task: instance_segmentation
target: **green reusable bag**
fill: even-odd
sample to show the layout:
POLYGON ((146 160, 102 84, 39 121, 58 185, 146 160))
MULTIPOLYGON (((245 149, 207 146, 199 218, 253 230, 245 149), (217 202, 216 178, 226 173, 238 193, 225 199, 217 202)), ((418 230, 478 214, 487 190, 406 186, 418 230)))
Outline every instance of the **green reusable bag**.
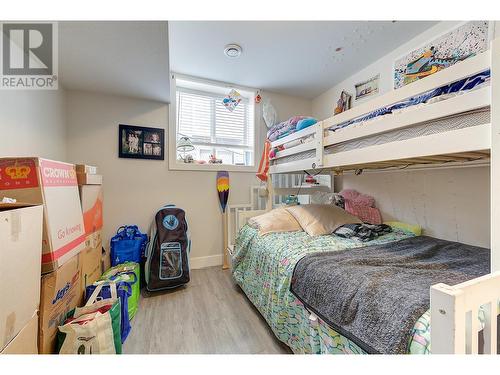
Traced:
POLYGON ((128 308, 129 320, 131 320, 135 315, 137 311, 139 302, 140 294, 140 264, 133 262, 128 262, 121 264, 117 265, 111 268, 103 274, 99 280, 111 280, 117 282, 121 281, 128 282, 132 287, 132 293, 130 297, 128 297, 128 308))

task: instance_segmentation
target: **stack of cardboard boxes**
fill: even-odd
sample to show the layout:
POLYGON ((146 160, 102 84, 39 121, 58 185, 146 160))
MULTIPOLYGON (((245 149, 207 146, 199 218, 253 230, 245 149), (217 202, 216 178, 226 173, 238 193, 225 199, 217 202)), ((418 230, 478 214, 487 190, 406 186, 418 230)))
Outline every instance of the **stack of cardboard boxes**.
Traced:
POLYGON ((103 271, 102 260, 103 256, 102 251, 102 235, 101 233, 103 225, 103 199, 102 176, 97 174, 97 168, 92 166, 84 165, 77 165, 76 167, 82 211, 83 213, 84 225, 86 238, 85 243, 85 249, 82 253, 82 289, 96 281, 101 275, 103 271))
MULTIPOLYGON (((42 237, 43 211, 40 205, 31 206, 23 203, 6 204, 0 203, 0 237, 1 241, 0 252, 0 283, 1 287, 0 320, 0 354, 13 354, 17 353, 34 354, 38 352, 37 344, 38 326, 38 314, 40 290, 40 268, 42 245, 42 237)), ((0 177, 0 185, 5 181, 0 177)))
MULTIPOLYGON (((57 328, 68 311, 82 304, 83 300, 83 289, 90 279, 94 280, 100 276, 100 267, 93 271, 87 247, 95 249, 98 245, 95 239, 100 238, 100 234, 96 234, 102 227, 102 193, 99 211, 93 213, 98 216, 94 221, 100 222, 100 227, 91 233, 96 235, 89 240, 86 231, 75 165, 38 158, 0 158, 0 198, 5 197, 13 198, 20 202, 43 206, 43 233, 41 241, 41 261, 38 265, 39 292, 38 349, 40 353, 55 353, 57 328), (86 269, 84 278, 82 272, 85 264, 86 269), (40 282, 40 264, 42 276, 40 282)), ((24 273, 32 271, 25 269, 20 273, 25 278, 24 273)), ((33 236, 24 234, 23 238, 33 236)), ((5 236, 1 234, 2 242, 5 236)))

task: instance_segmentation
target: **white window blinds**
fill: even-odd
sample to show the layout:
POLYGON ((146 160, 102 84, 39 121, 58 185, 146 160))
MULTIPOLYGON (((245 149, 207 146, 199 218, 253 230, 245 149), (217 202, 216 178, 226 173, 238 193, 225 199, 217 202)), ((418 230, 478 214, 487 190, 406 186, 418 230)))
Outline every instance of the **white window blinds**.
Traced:
POLYGON ((211 142, 212 114, 212 98, 201 95, 178 91, 177 93, 178 129, 180 136, 188 136, 195 142, 211 142))
POLYGON ((248 99, 243 99, 235 109, 231 113, 222 103, 224 96, 219 94, 204 92, 181 88, 177 88, 177 125, 178 137, 186 136, 190 138, 194 144, 204 145, 225 146, 244 148, 253 148, 253 114, 249 107, 248 99))

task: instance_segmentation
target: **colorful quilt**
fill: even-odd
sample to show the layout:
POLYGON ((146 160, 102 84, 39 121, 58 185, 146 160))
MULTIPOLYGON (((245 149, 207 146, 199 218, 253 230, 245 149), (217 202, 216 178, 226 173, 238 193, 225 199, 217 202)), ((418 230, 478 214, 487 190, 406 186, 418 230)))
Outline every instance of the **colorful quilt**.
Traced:
MULTIPOLYGON (((363 350, 346 338, 338 333, 318 318, 312 317, 302 304, 290 291, 290 283, 295 265, 303 256, 309 253, 361 247, 370 244, 379 244, 396 241, 413 236, 411 232, 396 228, 392 232, 367 243, 354 239, 346 239, 331 235, 311 237, 304 232, 274 233, 259 237, 257 230, 245 225, 238 236, 233 257, 233 276, 235 280, 266 320, 278 339, 290 347, 294 353, 364 354, 363 350)), ((428 311, 415 324, 409 344, 409 353, 429 353, 430 343, 430 312, 428 311)))

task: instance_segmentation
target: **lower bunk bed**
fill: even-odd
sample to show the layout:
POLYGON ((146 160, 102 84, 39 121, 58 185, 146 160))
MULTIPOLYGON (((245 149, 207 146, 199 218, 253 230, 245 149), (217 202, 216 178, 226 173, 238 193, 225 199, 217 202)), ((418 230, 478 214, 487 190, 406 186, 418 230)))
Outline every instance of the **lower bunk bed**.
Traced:
MULTIPOLYGON (((300 262, 318 254, 347 253, 351 249, 357 249, 368 246, 383 245, 416 238, 416 233, 399 226, 393 226, 392 232, 366 242, 351 238, 343 238, 333 235, 327 235, 312 237, 303 231, 279 233, 272 233, 262 236, 252 227, 245 225, 241 229, 237 238, 232 259, 232 268, 233 278, 265 319, 278 339, 290 347, 294 353, 303 354, 363 354, 373 352, 362 345, 358 345, 359 341, 350 339, 336 330, 321 313, 321 306, 306 305, 291 290, 292 284, 296 284, 294 272, 300 262)), ((426 310, 422 314, 404 335, 407 339, 403 351, 397 353, 427 354, 431 352, 430 343, 430 310, 426 310)), ((489 251, 482 248, 484 261, 478 275, 489 273, 489 251)), ((322 291, 316 286, 310 295, 318 295, 322 291)), ((481 320, 481 310, 479 310, 479 320, 481 320)))

